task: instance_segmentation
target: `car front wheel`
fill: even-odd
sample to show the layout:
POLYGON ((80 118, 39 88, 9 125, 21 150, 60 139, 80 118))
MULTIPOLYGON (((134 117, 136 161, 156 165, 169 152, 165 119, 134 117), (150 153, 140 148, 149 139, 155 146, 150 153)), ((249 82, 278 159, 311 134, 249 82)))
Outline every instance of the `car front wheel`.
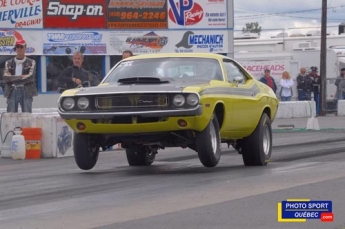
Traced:
POLYGON ((200 162, 206 167, 215 167, 218 163, 220 159, 221 153, 221 143, 219 125, 217 119, 215 115, 213 115, 213 116, 206 128, 202 131, 196 133, 196 150, 198 154, 200 162))
POLYGON ((99 153, 99 147, 96 142, 94 135, 88 134, 80 134, 74 133, 74 139, 73 144, 74 152, 74 156, 76 163, 80 169, 85 170, 89 170, 93 168, 97 162, 99 153))
POLYGON ((257 126, 253 133, 249 137, 242 139, 241 150, 243 161, 246 166, 260 166, 267 165, 271 157, 272 145, 272 134, 271 121, 269 117, 266 113, 263 113, 257 126))

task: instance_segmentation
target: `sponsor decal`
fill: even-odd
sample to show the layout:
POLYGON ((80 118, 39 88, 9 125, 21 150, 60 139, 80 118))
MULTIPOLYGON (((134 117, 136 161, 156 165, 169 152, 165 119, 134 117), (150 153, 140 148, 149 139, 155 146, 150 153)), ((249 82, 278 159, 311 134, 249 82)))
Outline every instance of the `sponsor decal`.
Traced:
POLYGON ((168 41, 168 37, 162 36, 162 37, 153 32, 149 32, 151 33, 148 33, 143 36, 134 36, 129 37, 126 39, 126 43, 130 45, 130 48, 134 47, 135 48, 145 47, 147 48, 160 50, 166 45, 168 41))
POLYGON ((44 25, 45 28, 105 28, 106 22, 106 5, 105 1, 101 0, 44 0, 43 9, 44 7, 44 18, 45 16, 44 25))
MULTIPOLYGON (((24 38, 23 38, 22 34, 17 31, 11 30, 0 30, 0 54, 8 55, 9 54, 14 54, 15 52, 14 48, 15 44, 16 41, 19 40, 26 39, 24 38)), ((31 46, 28 44, 26 51, 27 54, 31 54, 35 52, 35 48, 31 46)))
POLYGON ((43 24, 42 4, 41 0, 0 0, 0 26, 4 28, 42 28, 43 24))
POLYGON ((188 32, 185 32, 180 42, 175 45, 177 49, 175 49, 175 52, 193 52, 194 49, 206 49, 210 52, 222 52, 224 47, 224 34, 203 34, 205 33, 195 34, 195 33, 191 31, 186 31, 188 32), (183 49, 180 48, 185 48, 183 49))
POLYGON ((47 55, 61 55, 72 54, 78 51, 84 54, 91 54, 95 55, 100 54, 106 54, 106 45, 104 41, 104 35, 101 33, 92 31, 90 32, 54 32, 50 31, 45 33, 45 41, 46 41, 43 45, 43 53, 47 55))
POLYGON ((167 16, 167 4, 166 0, 144 0, 146 1, 138 0, 110 0, 108 4, 107 23, 107 28, 135 29, 144 28, 161 28, 165 29, 168 27, 167 16))
POLYGON ((197 24, 203 19, 204 15, 204 10, 201 5, 192 0, 178 0, 176 3, 175 0, 169 0, 170 6, 170 8, 168 12, 170 20, 179 25, 184 26, 194 25, 197 24))

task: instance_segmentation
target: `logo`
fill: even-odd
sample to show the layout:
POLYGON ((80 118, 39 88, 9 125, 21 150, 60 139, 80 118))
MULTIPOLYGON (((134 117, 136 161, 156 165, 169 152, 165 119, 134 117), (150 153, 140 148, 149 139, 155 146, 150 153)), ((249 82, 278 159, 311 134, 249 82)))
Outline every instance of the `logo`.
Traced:
POLYGON ((180 42, 175 45, 178 49, 174 51, 179 52, 192 52, 192 50, 187 50, 190 49, 195 45, 197 49, 207 49, 211 52, 219 52, 223 51, 224 38, 224 34, 195 34, 195 33, 191 31, 186 31, 188 32, 185 32, 180 42), (184 48, 186 49, 179 49, 180 47, 184 48))
POLYGON ((202 19, 204 15, 204 11, 202 7, 197 3, 192 0, 179 0, 179 1, 175 3, 175 0, 169 0, 170 5, 171 9, 170 7, 168 14, 170 19, 171 20, 175 23, 182 26, 194 25, 200 22, 202 19))
POLYGON ((160 50, 161 49, 166 45, 168 41, 168 37, 162 36, 162 37, 153 32, 151 32, 144 35, 145 36, 133 37, 129 37, 126 39, 126 43, 130 45, 130 47, 144 47, 152 49, 160 50))
POLYGON ((102 40, 103 35, 98 33, 99 32, 82 32, 80 33, 73 33, 69 34, 63 33, 47 33, 47 38, 49 42, 57 42, 68 41, 85 40, 89 40, 93 41, 98 42, 102 40))
POLYGON ((332 205, 332 201, 324 200, 297 199, 287 199, 286 201, 282 201, 278 203, 278 222, 305 222, 309 219, 317 219, 323 222, 332 222, 333 220, 332 205))
POLYGON ((72 20, 76 20, 80 16, 102 16, 103 14, 103 6, 101 5, 92 5, 72 4, 62 4, 59 2, 49 2, 47 9, 47 15, 52 16, 69 16, 72 20))

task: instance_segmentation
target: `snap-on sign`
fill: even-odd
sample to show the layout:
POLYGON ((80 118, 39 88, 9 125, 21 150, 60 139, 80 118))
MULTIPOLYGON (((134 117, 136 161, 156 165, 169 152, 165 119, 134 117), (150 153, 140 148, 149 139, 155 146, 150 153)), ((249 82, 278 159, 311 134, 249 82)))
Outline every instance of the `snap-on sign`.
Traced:
POLYGON ((45 0, 43 5, 44 11, 44 28, 105 28, 106 24, 106 8, 104 0, 65 0, 55 1, 45 0))

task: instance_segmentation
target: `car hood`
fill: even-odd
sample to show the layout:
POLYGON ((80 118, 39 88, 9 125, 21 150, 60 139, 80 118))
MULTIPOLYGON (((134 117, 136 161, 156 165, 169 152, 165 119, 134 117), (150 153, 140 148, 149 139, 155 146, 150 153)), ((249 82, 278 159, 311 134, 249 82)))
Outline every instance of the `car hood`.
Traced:
POLYGON ((69 90, 65 91, 64 94, 72 95, 73 94, 79 96, 95 94, 105 94, 128 93, 145 93, 149 92, 151 93, 168 92, 172 92, 181 93, 184 89, 188 87, 199 88, 206 86, 211 83, 207 81, 182 81, 178 82, 159 84, 131 84, 107 83, 94 87, 89 87, 77 89, 69 90))

